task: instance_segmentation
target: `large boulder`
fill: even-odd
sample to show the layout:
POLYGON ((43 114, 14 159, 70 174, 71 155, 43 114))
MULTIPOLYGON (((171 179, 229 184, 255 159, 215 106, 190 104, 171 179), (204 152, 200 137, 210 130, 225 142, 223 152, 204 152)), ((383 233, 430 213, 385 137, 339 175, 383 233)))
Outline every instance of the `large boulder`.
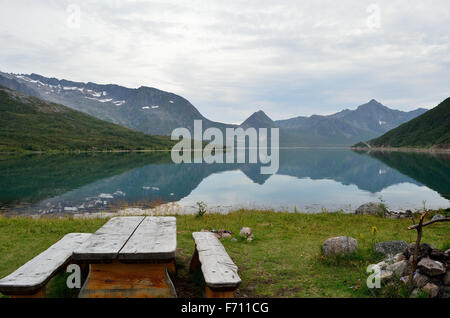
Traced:
POLYGON ((431 221, 435 221, 443 219, 445 219, 445 216, 441 214, 437 214, 433 216, 431 220, 431 221))
POLYGON ((362 205, 356 209, 355 214, 364 215, 382 215, 384 216, 387 211, 386 207, 382 204, 381 203, 369 202, 371 203, 366 203, 362 205))
POLYGON ((439 261, 435 261, 427 257, 421 259, 418 264, 418 268, 420 272, 425 274, 429 276, 435 276, 442 275, 446 273, 446 269, 444 265, 440 262, 439 261))
POLYGON ((336 237, 330 238, 325 241, 323 245, 323 252, 325 256, 347 255, 358 252, 358 244, 356 239, 349 237, 339 236, 341 237, 336 237))
POLYGON ((379 242, 375 244, 375 251, 381 253, 385 255, 390 255, 390 256, 405 252, 408 248, 408 243, 404 241, 388 241, 384 242, 379 242))

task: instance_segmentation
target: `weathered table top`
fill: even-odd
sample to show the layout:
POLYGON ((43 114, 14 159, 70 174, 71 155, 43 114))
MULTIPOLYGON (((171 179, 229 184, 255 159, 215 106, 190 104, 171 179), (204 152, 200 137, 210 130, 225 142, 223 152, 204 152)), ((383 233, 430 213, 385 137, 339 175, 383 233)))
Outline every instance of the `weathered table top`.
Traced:
POLYGON ((110 220, 96 232, 78 248, 73 252, 73 259, 77 261, 88 262, 119 260, 140 262, 151 261, 168 261, 175 258, 176 248, 176 217, 142 217, 115 217, 110 220))

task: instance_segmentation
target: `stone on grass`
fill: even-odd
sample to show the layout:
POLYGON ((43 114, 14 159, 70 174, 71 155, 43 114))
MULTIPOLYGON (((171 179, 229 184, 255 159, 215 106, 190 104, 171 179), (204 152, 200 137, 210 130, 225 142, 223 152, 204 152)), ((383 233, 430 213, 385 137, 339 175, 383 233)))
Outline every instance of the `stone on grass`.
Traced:
POLYGON ((429 258, 422 258, 418 264, 418 267, 421 273, 423 273, 429 276, 435 276, 445 274, 446 272, 445 266, 440 262, 439 261, 435 261, 429 258))
POLYGON ((385 255, 394 255, 399 253, 403 253, 404 251, 408 249, 408 243, 404 241, 387 241, 385 242, 379 242, 375 244, 375 251, 381 253, 385 255))
POLYGON ((423 288, 423 290, 429 294, 431 298, 436 298, 439 293, 439 287, 436 285, 432 283, 427 283, 423 288))
POLYGON ((247 238, 252 236, 253 234, 251 228, 247 227, 243 227, 240 231, 240 235, 244 237, 248 237, 247 238))
POLYGON ((358 244, 356 239, 349 237, 340 236, 340 237, 329 238, 324 242, 323 247, 323 252, 325 256, 346 255, 358 252, 358 244))
POLYGON ((442 220, 440 219, 445 219, 445 216, 441 214, 437 214, 433 216, 431 220, 431 221, 442 220))
POLYGON ((408 261, 404 260, 403 261, 397 262, 393 264, 389 265, 388 265, 386 269, 393 272, 395 275, 399 276, 403 276, 407 269, 408 263, 408 261))
POLYGON ((384 215, 386 211, 386 209, 383 204, 372 202, 368 203, 366 203, 362 205, 356 209, 355 214, 364 215, 380 215, 380 214, 384 215))

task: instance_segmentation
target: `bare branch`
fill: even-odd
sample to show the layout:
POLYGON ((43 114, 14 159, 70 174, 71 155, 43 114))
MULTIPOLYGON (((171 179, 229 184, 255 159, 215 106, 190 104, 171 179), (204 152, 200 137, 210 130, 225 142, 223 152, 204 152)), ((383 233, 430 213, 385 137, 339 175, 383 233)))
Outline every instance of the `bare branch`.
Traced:
MULTIPOLYGON (((432 221, 427 222, 422 224, 422 228, 423 227, 430 225, 434 223, 441 222, 446 222, 450 221, 450 218, 443 218, 445 219, 440 219, 432 221)), ((420 224, 418 224, 410 226, 409 225, 408 230, 416 229, 419 225, 420 224)))

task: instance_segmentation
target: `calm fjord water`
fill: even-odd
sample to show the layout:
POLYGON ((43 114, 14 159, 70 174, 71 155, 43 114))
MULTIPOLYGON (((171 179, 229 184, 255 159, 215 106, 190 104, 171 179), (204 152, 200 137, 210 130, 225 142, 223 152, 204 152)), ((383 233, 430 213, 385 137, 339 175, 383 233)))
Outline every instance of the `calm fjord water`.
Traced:
POLYGON ((107 153, 67 155, 0 156, 0 210, 6 214, 48 214, 53 215, 115 210, 120 207, 153 207, 156 202, 165 204, 159 206, 159 211, 183 213, 196 213, 196 202, 203 201, 208 205, 210 211, 223 213, 240 207, 285 210, 315 213, 323 210, 351 212, 363 203, 382 200, 393 210, 419 209, 425 200, 427 208, 450 208, 450 156, 420 153, 385 153, 361 154, 345 149, 280 149, 280 167, 276 175, 261 175, 259 164, 173 164, 169 153, 160 152, 150 153, 107 153))

